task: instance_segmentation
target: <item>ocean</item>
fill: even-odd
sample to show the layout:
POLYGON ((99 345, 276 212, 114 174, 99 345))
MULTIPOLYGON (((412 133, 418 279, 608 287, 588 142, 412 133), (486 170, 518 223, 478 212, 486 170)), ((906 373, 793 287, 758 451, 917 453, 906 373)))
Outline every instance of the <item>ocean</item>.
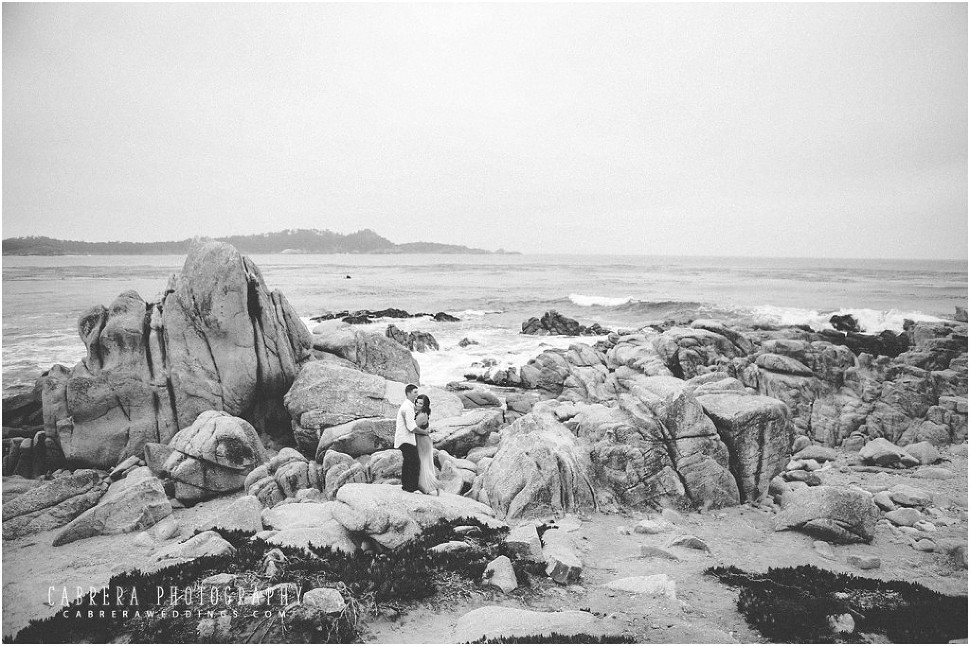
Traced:
MULTIPOLYGON (((382 331, 389 322, 405 330, 425 330, 437 337, 441 351, 417 354, 424 385, 442 385, 461 378, 472 364, 491 358, 501 365, 521 365, 545 347, 566 347, 576 339, 520 336, 521 322, 553 308, 587 326, 595 322, 612 329, 634 328, 669 317, 700 316, 744 323, 809 324, 820 330, 833 313, 853 313, 868 331, 901 330, 904 319, 925 320, 952 318, 955 306, 967 307, 967 262, 961 261, 795 259, 628 256, 500 255, 253 255, 270 289, 280 289, 311 329, 316 326, 309 317, 342 310, 398 308, 413 312, 448 312, 462 319, 457 323, 440 323, 424 318, 378 322, 370 326, 382 331), (463 348, 457 346, 464 337, 478 344, 463 348)), ((28 257, 5 256, 2 271, 2 385, 4 397, 31 387, 38 375, 56 362, 71 367, 85 355, 77 330, 78 315, 93 305, 110 303, 121 292, 132 289, 148 300, 156 299, 172 274, 180 269, 184 256, 86 256, 28 257)))

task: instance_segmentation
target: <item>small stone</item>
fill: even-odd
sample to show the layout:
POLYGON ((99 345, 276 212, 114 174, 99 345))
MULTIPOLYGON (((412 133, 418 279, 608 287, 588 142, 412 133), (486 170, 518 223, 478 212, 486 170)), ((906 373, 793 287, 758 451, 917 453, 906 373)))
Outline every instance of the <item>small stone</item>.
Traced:
POLYGON ((672 600, 676 600, 676 582, 665 574, 655 574, 655 575, 631 577, 621 579, 605 584, 604 587, 615 590, 630 592, 636 594, 644 594, 652 596, 664 596, 672 600))
POLYGON ((631 535, 632 531, 630 527, 626 526, 619 526, 617 529, 617 533, 621 535, 631 535))
POLYGON ((880 559, 876 557, 868 557, 864 556, 850 555, 847 559, 847 563, 852 566, 862 570, 875 569, 879 568, 881 565, 880 559))
POLYGON ((824 558, 835 561, 836 557, 834 551, 831 545, 824 541, 813 541, 813 547, 817 553, 824 558))
POLYGON ((834 615, 828 617, 829 624, 832 632, 847 634, 855 632, 855 623, 851 614, 845 613, 840 615, 834 615))
POLYGON ((202 580, 201 584, 204 586, 221 587, 233 586, 239 575, 228 573, 220 573, 218 574, 212 575, 202 580))
POLYGON ((665 547, 679 547, 697 550, 707 552, 711 552, 708 546, 703 540, 691 535, 682 535, 669 540, 665 547))
POLYGON ((454 533, 460 536, 481 536, 481 528, 474 526, 462 525, 464 526, 457 526, 453 528, 454 533))
POLYGON ((343 611, 346 606, 346 602, 339 591, 332 588, 321 587, 307 591, 303 596, 302 602, 303 604, 317 609, 326 614, 337 614, 343 611))
POLYGON ((648 519, 639 522, 634 529, 635 533, 640 534, 647 534, 649 535, 663 533, 670 530, 673 526, 669 523, 662 520, 652 520, 648 519))
POLYGON ((581 577, 583 566, 582 562, 568 546, 564 545, 546 546, 543 552, 546 563, 546 574, 556 582, 560 584, 568 584, 576 581, 581 577))
POLYGON ((889 491, 890 497, 896 504, 908 507, 921 507, 930 506, 933 501, 932 495, 923 490, 903 484, 899 484, 892 487, 889 491))
POLYGON ((677 561, 680 559, 675 555, 668 551, 658 547, 647 545, 640 545, 640 556, 644 558, 660 558, 670 560, 677 561))
POLYGON ((470 545, 461 541, 449 541, 434 546, 429 549, 430 552, 438 554, 453 553, 465 551, 472 549, 470 545))
POLYGON ((905 526, 900 526, 897 530, 901 536, 904 536, 908 538, 913 539, 919 538, 921 533, 913 527, 905 526))
POLYGON ((525 524, 517 527, 511 531, 505 540, 505 543, 510 553, 518 558, 541 563, 544 561, 542 546, 536 527, 532 524, 525 524))
POLYGON ((496 558, 487 565, 483 575, 483 583, 496 587, 505 593, 509 593, 517 588, 517 582, 514 570, 511 561, 508 557, 503 555, 496 558))
POLYGON ((898 526, 902 526, 911 527, 917 522, 922 519, 922 515, 918 510, 911 508, 903 508, 885 513, 885 518, 889 520, 894 524, 898 526))
POLYGON ((935 544, 932 540, 924 538, 925 539, 914 540, 911 544, 913 548, 919 551, 928 552, 933 552, 935 549, 935 544))
POLYGON ((248 596, 247 600, 250 605, 255 605, 260 606, 269 604, 285 606, 298 600, 298 589, 295 583, 281 583, 258 591, 253 594, 248 596))
POLYGON ((896 505, 892 500, 889 493, 886 491, 880 491, 873 496, 873 501, 878 507, 884 511, 893 511, 897 509, 896 505))
POLYGON ((936 532, 937 530, 936 526, 932 523, 926 520, 920 520, 913 524, 913 528, 921 532, 931 533, 932 532, 936 532))

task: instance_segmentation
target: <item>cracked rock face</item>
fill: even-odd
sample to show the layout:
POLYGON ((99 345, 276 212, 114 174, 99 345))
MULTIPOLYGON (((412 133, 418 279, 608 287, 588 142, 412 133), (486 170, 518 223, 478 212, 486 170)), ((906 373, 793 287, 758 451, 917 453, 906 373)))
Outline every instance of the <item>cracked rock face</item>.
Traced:
POLYGON ((280 291, 269 292, 257 267, 229 244, 214 242, 194 244, 180 274, 173 276, 158 302, 148 303, 132 290, 122 294, 107 308, 98 305, 79 317, 79 334, 87 347, 87 356, 71 370, 54 365, 43 387, 44 426, 49 437, 57 437, 66 458, 72 464, 105 468, 141 451, 147 442, 167 444, 178 431, 191 425, 204 410, 219 410, 245 419, 259 431, 279 440, 290 436, 289 419, 281 399, 309 354, 312 341, 305 327, 280 291))

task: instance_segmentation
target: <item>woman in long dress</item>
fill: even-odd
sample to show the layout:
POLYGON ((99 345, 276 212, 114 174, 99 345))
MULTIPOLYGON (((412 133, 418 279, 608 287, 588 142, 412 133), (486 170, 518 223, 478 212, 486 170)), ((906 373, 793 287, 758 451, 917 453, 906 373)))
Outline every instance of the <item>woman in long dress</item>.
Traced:
POLYGON ((430 399, 425 395, 419 395, 415 400, 415 422, 418 428, 415 432, 420 466, 419 470, 418 489, 425 494, 438 494, 439 483, 433 460, 433 447, 430 435, 430 427, 429 420, 431 412, 430 399))

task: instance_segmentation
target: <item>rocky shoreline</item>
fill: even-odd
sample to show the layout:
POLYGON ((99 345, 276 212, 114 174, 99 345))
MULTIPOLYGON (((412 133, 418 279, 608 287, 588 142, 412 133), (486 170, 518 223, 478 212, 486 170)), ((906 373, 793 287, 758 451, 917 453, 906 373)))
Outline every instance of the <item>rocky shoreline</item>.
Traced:
MULTIPOLYGON (((501 555, 488 564, 489 572, 537 563, 539 579, 481 573, 475 585, 505 604, 517 588, 547 595, 575 594, 626 619, 600 633, 648 641, 632 611, 616 594, 665 599, 663 613, 698 629, 680 635, 698 641, 712 625, 696 619, 671 585, 703 576, 699 568, 683 568, 712 553, 757 570, 757 559, 739 547, 728 557, 711 527, 744 509, 756 516, 757 549, 803 552, 813 563, 913 581, 941 572, 949 595, 967 593, 967 327, 965 321, 907 323, 902 333, 861 334, 849 319, 836 322, 840 330, 817 331, 800 327, 739 328, 704 319, 612 331, 549 312, 523 323, 523 334, 564 334, 578 338, 568 349, 548 349, 518 367, 479 366, 445 389, 425 388, 434 403, 433 439, 444 491, 439 498, 405 494, 398 488, 402 456, 393 448, 394 418, 406 382, 420 383, 420 366, 411 353, 438 348, 431 334, 362 325, 389 311, 331 314, 309 332, 281 293, 268 290, 256 265, 226 243, 197 244, 155 304, 130 291, 81 315, 78 328, 88 355, 74 367, 53 366, 30 393, 3 400, 4 569, 30 571, 19 560, 135 538, 143 548, 130 566, 166 567, 227 552, 223 531, 243 531, 280 548, 325 547, 361 557, 403 550, 436 524, 468 520, 508 532, 501 555), (597 570, 608 557, 577 535, 592 535, 605 546, 621 538, 650 571, 635 582, 604 581, 597 570), (219 511, 186 527, 181 520, 211 506, 219 511), (885 559, 921 559, 915 569, 901 568, 885 559), (603 337, 591 345, 579 340, 583 334, 603 337)), ((34 600, 8 625, 8 607, 19 602, 4 578, 4 634, 24 624, 34 600)), ((485 620, 453 617, 461 636, 485 620)), ((377 620, 374 637, 407 635, 399 622, 382 633, 377 620)), ((465 549, 461 536, 432 549, 465 549)))

